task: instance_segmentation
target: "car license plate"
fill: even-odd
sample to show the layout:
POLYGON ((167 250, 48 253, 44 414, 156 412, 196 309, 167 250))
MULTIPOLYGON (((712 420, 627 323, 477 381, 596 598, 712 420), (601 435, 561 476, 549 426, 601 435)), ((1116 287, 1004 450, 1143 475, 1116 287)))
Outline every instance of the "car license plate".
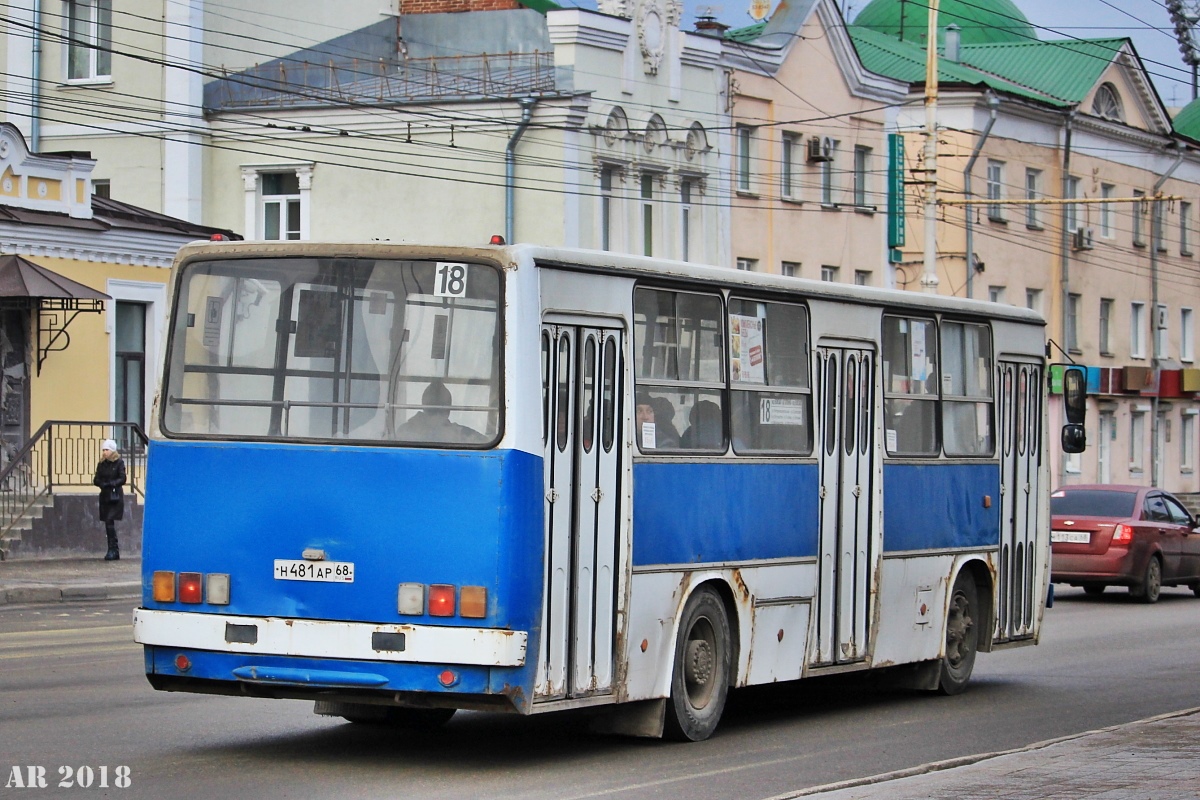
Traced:
POLYGON ((1069 531, 1053 530, 1051 533, 1051 542, 1076 543, 1081 543, 1085 544, 1090 543, 1090 532, 1084 531, 1069 531))
POLYGON ((274 560, 274 576, 276 580, 287 580, 350 583, 354 582, 354 564, 350 562, 342 562, 295 560, 278 560, 274 560))

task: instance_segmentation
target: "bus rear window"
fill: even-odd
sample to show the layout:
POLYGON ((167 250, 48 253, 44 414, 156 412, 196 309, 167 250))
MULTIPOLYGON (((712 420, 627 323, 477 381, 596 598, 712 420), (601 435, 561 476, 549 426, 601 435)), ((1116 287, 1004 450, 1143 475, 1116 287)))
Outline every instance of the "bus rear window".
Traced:
POLYGON ((255 438, 380 441, 440 446, 481 446, 493 442, 500 433, 500 278, 497 270, 486 265, 445 262, 291 257, 195 262, 184 268, 177 291, 162 414, 163 431, 173 434, 255 438))

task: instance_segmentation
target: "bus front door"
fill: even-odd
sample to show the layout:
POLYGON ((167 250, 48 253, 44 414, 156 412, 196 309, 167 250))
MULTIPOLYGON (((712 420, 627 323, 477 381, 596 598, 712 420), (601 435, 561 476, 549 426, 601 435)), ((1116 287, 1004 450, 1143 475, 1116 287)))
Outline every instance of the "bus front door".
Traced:
POLYGON ((1039 600, 1035 593, 1042 591, 1035 569, 1039 557, 1037 539, 1039 480, 1042 369, 1040 365, 1002 360, 999 365, 999 399, 1001 466, 1001 535, 999 559, 997 628, 994 633, 997 642, 1029 637, 1033 632, 1035 611, 1039 600))
POLYGON ((546 570, 537 693, 540 699, 575 697, 612 692, 620 520, 622 342, 619 329, 544 325, 542 342, 543 368, 546 570))
POLYGON ((820 438, 820 521, 816 640, 810 660, 815 665, 830 665, 863 660, 869 652, 871 582, 878 553, 872 541, 874 437, 874 354, 871 350, 822 346, 818 361, 821 416, 820 438))

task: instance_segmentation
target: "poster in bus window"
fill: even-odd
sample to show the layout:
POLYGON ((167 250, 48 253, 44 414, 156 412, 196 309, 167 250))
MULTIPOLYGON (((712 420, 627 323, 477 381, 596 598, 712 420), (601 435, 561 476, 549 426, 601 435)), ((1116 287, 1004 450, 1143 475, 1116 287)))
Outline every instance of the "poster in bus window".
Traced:
POLYGON ((798 398, 790 398, 770 397, 762 396, 760 400, 760 424, 767 425, 785 425, 802 426, 806 424, 806 405, 805 400, 798 398))
POLYGON ((730 352, 732 380, 736 382, 758 384, 765 384, 765 366, 763 332, 763 320, 753 316, 730 314, 730 352))
POLYGON ((915 381, 925 381, 928 376, 926 353, 926 327, 922 324, 913 324, 911 336, 911 378, 915 381))

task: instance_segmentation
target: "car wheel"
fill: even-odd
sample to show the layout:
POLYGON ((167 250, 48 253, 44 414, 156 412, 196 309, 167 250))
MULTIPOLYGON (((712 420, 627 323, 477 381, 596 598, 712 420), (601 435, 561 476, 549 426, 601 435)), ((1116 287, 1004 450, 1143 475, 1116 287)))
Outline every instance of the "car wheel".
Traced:
POLYGON ((1103 584, 1091 584, 1089 585, 1084 585, 1083 589, 1086 595, 1097 596, 1103 594, 1107 587, 1103 584))
POLYGON ((710 588, 700 588, 689 599, 683 614, 676 643, 671 688, 666 717, 666 733, 671 738, 683 741, 701 741, 710 737, 717 727, 727 696, 731 666, 730 634, 724 606, 718 594, 710 588))
POLYGON ((972 673, 978 647, 979 629, 976 618, 979 610, 975 581, 969 572, 963 570, 956 579, 947 611, 945 640, 945 654, 942 659, 938 691, 946 695, 955 695, 964 691, 972 673))
POLYGON ((1158 557, 1154 556, 1150 560, 1147 566, 1145 574, 1141 582, 1130 589, 1131 594, 1140 601, 1147 604, 1152 604, 1158 601, 1162 586, 1162 567, 1158 557))

